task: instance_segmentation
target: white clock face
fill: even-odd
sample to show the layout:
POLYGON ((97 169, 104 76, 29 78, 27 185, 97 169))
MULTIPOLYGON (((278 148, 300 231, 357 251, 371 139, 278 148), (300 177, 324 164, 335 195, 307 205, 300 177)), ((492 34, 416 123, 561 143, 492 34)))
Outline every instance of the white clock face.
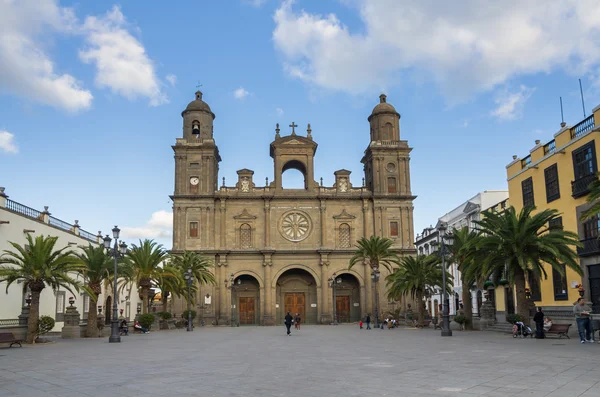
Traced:
POLYGON ((191 178, 190 179, 190 183, 195 186, 199 184, 199 178, 197 177, 193 177, 191 178))

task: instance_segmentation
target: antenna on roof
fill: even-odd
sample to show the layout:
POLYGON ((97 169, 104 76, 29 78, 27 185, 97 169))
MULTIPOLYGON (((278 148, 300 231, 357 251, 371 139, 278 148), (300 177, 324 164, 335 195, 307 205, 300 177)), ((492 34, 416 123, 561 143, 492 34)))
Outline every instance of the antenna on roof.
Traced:
POLYGON ((561 122, 560 126, 564 128, 564 126, 567 124, 564 121, 563 105, 562 101, 562 97, 558 97, 560 98, 560 102, 561 118, 561 122))
POLYGON ((580 91, 581 95, 582 105, 583 110, 584 118, 586 117, 586 113, 585 108, 584 99, 582 87, 581 79, 579 79, 580 91))

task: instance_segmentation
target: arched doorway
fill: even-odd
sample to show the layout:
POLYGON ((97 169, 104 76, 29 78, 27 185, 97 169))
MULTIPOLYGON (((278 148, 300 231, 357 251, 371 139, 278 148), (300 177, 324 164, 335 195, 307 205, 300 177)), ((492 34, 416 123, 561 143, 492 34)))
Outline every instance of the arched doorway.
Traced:
POLYGON ((105 303, 105 325, 109 325, 111 324, 112 316, 112 300, 111 296, 108 296, 105 303))
POLYGON ((243 274, 235 278, 234 289, 235 321, 240 325, 256 325, 260 323, 260 286, 258 280, 252 276, 243 274))
POLYGON ((360 285, 358 280, 354 275, 345 273, 337 276, 336 279, 341 281, 336 282, 335 296, 337 323, 343 323, 356 322, 360 320, 361 315, 360 300, 360 285))
POLYGON ((291 312, 292 314, 299 313, 304 323, 317 323, 317 286, 314 277, 308 272, 302 269, 295 268, 286 271, 278 277, 276 287, 276 324, 281 324, 287 312, 291 312))

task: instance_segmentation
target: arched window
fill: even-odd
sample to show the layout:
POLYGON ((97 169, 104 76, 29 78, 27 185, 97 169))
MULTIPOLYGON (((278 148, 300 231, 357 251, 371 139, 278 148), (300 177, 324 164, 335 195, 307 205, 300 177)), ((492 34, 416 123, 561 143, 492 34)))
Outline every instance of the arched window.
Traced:
POLYGON ((393 140, 393 127, 391 123, 386 123, 384 127, 384 133, 383 140, 393 140))
POLYGON ((395 177, 388 177, 388 193, 395 193, 397 192, 396 179, 395 177))
POLYGON ((340 225, 339 230, 339 237, 340 247, 343 248, 350 248, 351 246, 350 226, 346 223, 344 223, 340 225))
POLYGON ((200 133, 200 125, 199 121, 195 120, 192 123, 192 134, 195 135, 199 135, 200 133))
POLYGON ((251 226, 245 223, 240 226, 240 244, 241 248, 251 248, 252 246, 252 233, 251 226))

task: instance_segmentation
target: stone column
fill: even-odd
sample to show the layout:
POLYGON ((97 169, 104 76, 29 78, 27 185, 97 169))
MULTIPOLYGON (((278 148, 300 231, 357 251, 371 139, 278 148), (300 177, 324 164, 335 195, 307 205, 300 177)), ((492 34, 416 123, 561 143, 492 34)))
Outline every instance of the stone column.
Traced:
POLYGON ((270 202, 266 199, 264 203, 265 221, 264 242, 264 247, 269 247, 270 245, 270 202))
POLYGON ((264 312, 263 325, 275 325, 274 309, 274 305, 272 301, 273 294, 272 281, 272 262, 266 260, 263 262, 264 274, 264 312))
POLYGON ((327 234, 326 227, 326 209, 325 202, 321 200, 320 205, 320 217, 321 239, 321 243, 320 245, 322 248, 326 246, 326 238, 327 234))
POLYGON ((0 208, 6 208, 6 202, 9 196, 5 194, 5 187, 0 187, 0 208))
POLYGON ((321 260, 320 264, 321 270, 321 306, 318 311, 322 314, 318 317, 322 324, 326 324, 331 321, 331 317, 329 301, 329 291, 330 289, 328 283, 328 270, 327 268, 329 264, 326 260, 321 260))
POLYGON ((362 237, 368 238, 368 222, 367 218, 368 210, 368 205, 366 201, 364 199, 363 201, 362 209, 363 219, 363 233, 362 237))
POLYGON ((61 331, 61 337, 67 339, 80 338, 81 336, 80 319, 80 315, 75 306, 66 307, 66 311, 64 315, 64 325, 61 331))
POLYGON ((227 261, 219 262, 219 272, 220 276, 218 281, 217 279, 218 287, 217 285, 218 296, 219 312, 217 317, 218 319, 219 325, 225 325, 227 320, 229 311, 227 307, 227 303, 228 299, 227 295, 229 290, 227 289, 224 281, 228 278, 227 273, 227 261))
POLYGON ((28 319, 30 310, 30 306, 28 305, 24 305, 22 308, 21 314, 18 317, 20 326, 27 326, 28 324, 28 319))
POLYGON ((220 247, 224 248, 227 246, 226 243, 226 201, 223 197, 220 200, 220 234, 220 247))

